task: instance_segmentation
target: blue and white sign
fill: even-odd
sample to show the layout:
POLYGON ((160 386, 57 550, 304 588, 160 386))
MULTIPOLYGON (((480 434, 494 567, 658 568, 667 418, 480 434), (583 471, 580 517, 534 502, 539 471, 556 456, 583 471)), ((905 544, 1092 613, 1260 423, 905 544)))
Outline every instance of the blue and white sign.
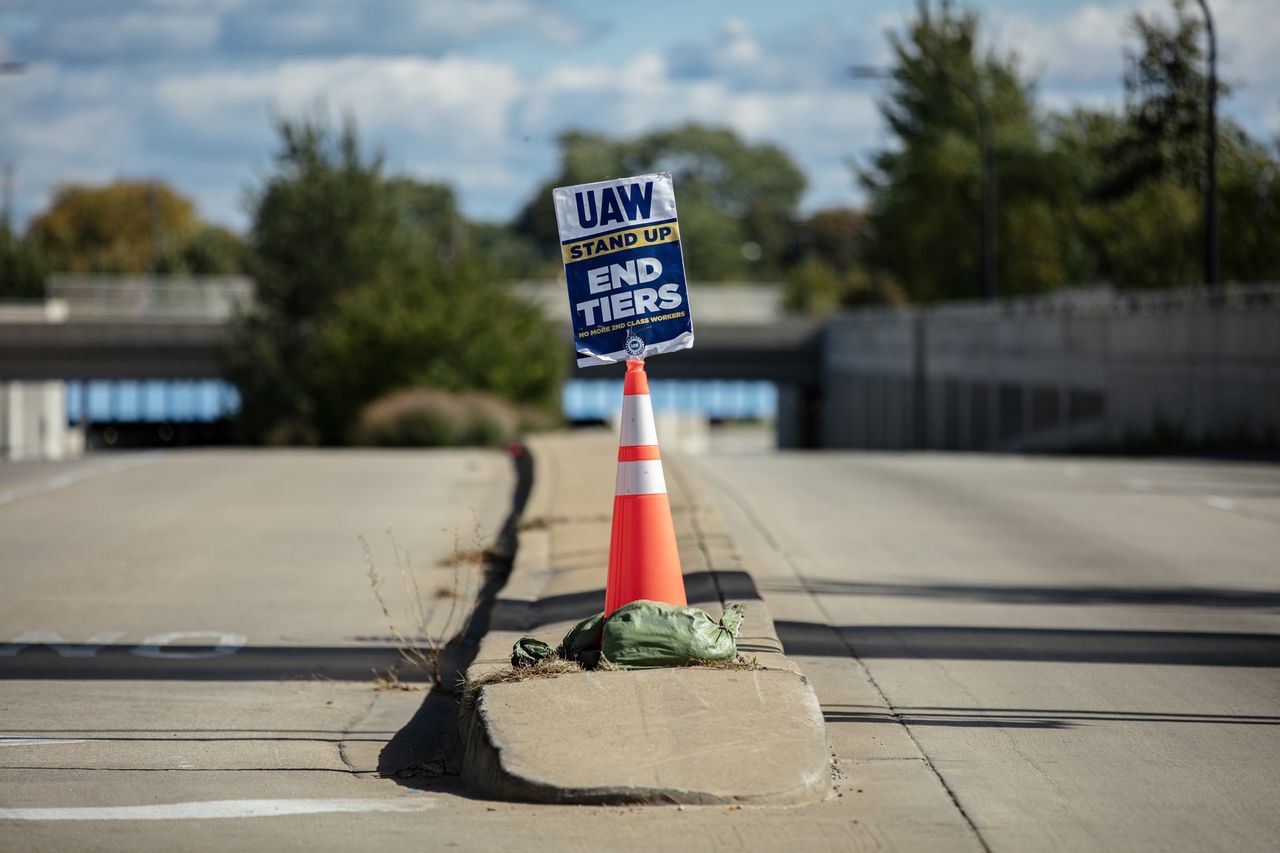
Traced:
POLYGON ((599 365, 690 348, 694 339, 671 173, 665 172, 553 189, 579 367, 599 365))

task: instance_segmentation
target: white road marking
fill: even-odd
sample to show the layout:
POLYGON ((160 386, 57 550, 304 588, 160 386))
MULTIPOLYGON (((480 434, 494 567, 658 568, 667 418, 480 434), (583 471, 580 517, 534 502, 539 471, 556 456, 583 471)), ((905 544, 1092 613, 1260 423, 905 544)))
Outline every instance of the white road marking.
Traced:
POLYGON ((14 656, 30 646, 39 645, 49 646, 61 657, 93 657, 104 647, 123 636, 125 632, 114 630, 100 631, 90 635, 83 644, 68 643, 58 632, 43 630, 30 630, 16 636, 5 645, 0 647, 0 657, 14 656))
MULTIPOLYGON (((249 642, 244 634, 212 630, 167 632, 151 635, 129 651, 134 655, 151 658, 170 659, 203 659, 234 654, 249 642), (178 651, 167 648, 183 641, 216 641, 184 644, 190 646, 211 646, 197 651, 178 651)), ((25 631, 0 647, 0 657, 12 657, 33 646, 48 646, 61 657, 92 657, 113 642, 123 636, 125 632, 116 630, 100 631, 89 636, 84 644, 70 643, 57 632, 39 629, 25 631)))
POLYGON ((1232 499, 1220 496, 1212 495, 1207 495, 1204 501, 1206 505, 1212 508, 1229 511, 1235 509, 1235 503, 1232 499))
POLYGON ((131 650, 131 654, 152 658, 199 659, 233 654, 240 648, 247 644, 247 636, 236 633, 213 631, 180 631, 152 635, 145 638, 142 644, 131 650), (219 642, 209 651, 187 652, 166 651, 165 647, 173 644, 180 640, 207 639, 215 636, 219 642))
POLYGON ((0 507, 25 498, 60 490, 76 483, 145 465, 158 461, 162 457, 158 451, 150 451, 138 455, 99 464, 86 466, 78 470, 54 475, 41 482, 0 492, 0 507))
POLYGON ((203 801, 133 806, 42 808, 0 808, 0 820, 32 821, 174 820, 192 820, 267 817, 310 814, 365 812, 419 812, 435 807, 437 801, 425 796, 390 800, 358 799, 296 799, 203 801))
POLYGON ((99 741, 102 739, 70 738, 49 738, 27 737, 0 737, 0 747, 7 746, 29 746, 90 743, 99 741))

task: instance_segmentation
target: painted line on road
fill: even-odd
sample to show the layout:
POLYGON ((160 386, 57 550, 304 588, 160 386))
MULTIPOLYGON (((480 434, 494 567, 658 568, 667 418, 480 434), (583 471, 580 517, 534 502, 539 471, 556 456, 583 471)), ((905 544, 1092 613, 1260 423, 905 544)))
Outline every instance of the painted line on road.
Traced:
POLYGON ((1204 503, 1211 508, 1228 511, 1234 510, 1235 506, 1234 500, 1226 497, 1214 495, 1209 495, 1204 498, 1204 503))
POLYGON ((329 813, 379 812, 386 813, 425 811, 435 806, 438 801, 425 797, 388 800, 358 799, 273 799, 202 801, 140 806, 39 808, 0 808, 0 820, 31 821, 192 820, 264 817, 329 813))
POLYGON ((149 451, 136 456, 88 466, 75 471, 61 473, 31 485, 0 491, 0 507, 26 498, 57 491, 77 483, 157 462, 161 457, 161 451, 149 451))

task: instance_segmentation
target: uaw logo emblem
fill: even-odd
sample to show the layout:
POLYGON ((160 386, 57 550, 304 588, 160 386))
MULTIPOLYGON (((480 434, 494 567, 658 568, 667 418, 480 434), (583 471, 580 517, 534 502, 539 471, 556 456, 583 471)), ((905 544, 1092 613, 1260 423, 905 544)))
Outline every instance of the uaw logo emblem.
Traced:
POLYGON ((634 331, 629 330, 625 342, 625 350, 628 356, 635 358, 641 358, 644 354, 646 346, 644 340, 637 335, 634 331))

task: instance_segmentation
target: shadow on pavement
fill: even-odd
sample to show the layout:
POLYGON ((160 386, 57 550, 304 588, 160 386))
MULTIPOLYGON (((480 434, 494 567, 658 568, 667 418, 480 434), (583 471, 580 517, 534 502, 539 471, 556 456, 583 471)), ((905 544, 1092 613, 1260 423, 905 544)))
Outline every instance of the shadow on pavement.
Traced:
POLYGON ((510 509, 485 565, 485 580, 478 593, 472 617, 462 631, 447 642, 441 665, 441 683, 432 686, 421 705, 409 722, 388 741, 379 754, 378 774, 410 788, 442 787, 457 788, 461 763, 461 745, 459 737, 460 686, 485 634, 510 617, 499 595, 508 578, 518 542, 518 525, 532 488, 534 471, 533 457, 522 448, 512 454, 517 480, 510 509))
POLYGON ((824 705, 824 718, 831 723, 849 722, 902 723, 913 726, 1064 729, 1101 723, 1127 722, 1223 725, 1247 725, 1280 726, 1280 716, 1217 714, 1186 714, 1171 712, 1146 712, 989 708, 930 708, 897 706, 890 712, 868 706, 824 705))
POLYGON ((813 623, 777 621, 775 627, 788 655, 851 656, 851 650, 860 659, 896 659, 1059 662, 1066 663, 1117 663, 1163 665, 1256 667, 1280 667, 1280 634, 1259 634, 1171 631, 1146 631, 891 625, 831 626, 813 623))
POLYGON ((801 592, 815 595, 908 597, 991 603, 1051 605, 1165 605, 1214 608, 1280 609, 1280 591, 1220 588, 1181 587, 1033 586, 1012 586, 922 583, 903 584, 814 579, 802 583, 771 581, 760 584, 764 592, 801 592))
POLYGON ((14 655, 0 658, 0 680, 19 679, 46 680, 101 680, 122 679, 190 681, 260 681, 321 679, 341 681, 372 681, 376 673, 398 670, 402 681, 421 681, 421 674, 404 667, 398 649, 392 646, 364 647, 339 647, 247 646, 216 653, 207 646, 168 646, 160 653, 166 656, 141 657, 133 653, 137 646, 59 644, 59 652, 47 646, 34 646, 14 655))

